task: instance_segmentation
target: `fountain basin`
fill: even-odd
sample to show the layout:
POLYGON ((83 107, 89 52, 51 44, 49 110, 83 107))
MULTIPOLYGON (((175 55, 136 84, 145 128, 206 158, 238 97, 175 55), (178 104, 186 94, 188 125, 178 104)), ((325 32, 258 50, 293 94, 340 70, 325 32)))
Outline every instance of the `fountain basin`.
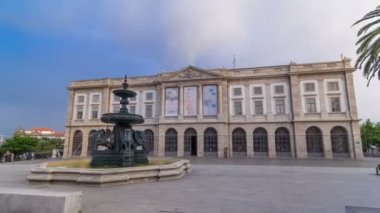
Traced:
POLYGON ((30 174, 26 177, 29 182, 51 183, 56 183, 58 182, 78 184, 103 186, 125 184, 143 182, 154 182, 168 180, 178 179, 191 172, 191 165, 189 160, 176 160, 171 163, 166 165, 154 165, 131 167, 109 168, 72 168, 52 167, 48 167, 48 162, 40 164, 35 168, 31 170, 30 174))
POLYGON ((142 116, 134 114, 130 114, 114 113, 105 113, 107 114, 103 114, 101 118, 101 121, 105 123, 121 123, 136 124, 140 124, 144 122, 144 120, 142 116))

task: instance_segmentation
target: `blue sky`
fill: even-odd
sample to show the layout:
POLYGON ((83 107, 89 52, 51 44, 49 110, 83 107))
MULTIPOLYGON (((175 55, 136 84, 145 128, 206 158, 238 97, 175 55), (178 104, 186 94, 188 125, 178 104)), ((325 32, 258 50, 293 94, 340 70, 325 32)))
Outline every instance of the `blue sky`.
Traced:
MULTIPOLYGON (((352 23, 377 6, 377 1, 337 0, 306 1, 302 0, 287 1, 283 0, 278 1, 228 0, 201 0, 133 1, 67 0, 63 1, 37 0, 0 0, 0 7, 0 116, 0 134, 11 135, 17 128, 48 127, 63 131, 65 123, 67 106, 67 87, 70 81, 75 80, 138 75, 153 74, 163 71, 180 69, 190 64, 204 68, 231 67, 234 53, 237 60, 237 67, 245 67, 287 64, 291 61, 302 63, 329 60, 339 60, 342 53, 346 56, 355 59, 355 44, 357 27, 351 27, 352 23)), ((374 80, 368 89, 365 80, 359 70, 355 75, 356 92, 360 118, 380 121, 380 116, 378 95, 373 91, 380 91, 380 81, 374 80)))

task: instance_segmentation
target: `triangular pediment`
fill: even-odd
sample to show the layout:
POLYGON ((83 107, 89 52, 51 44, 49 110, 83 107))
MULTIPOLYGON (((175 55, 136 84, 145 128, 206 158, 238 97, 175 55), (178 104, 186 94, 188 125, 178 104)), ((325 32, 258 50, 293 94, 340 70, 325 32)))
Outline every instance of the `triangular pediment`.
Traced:
POLYGON ((186 67, 185 68, 175 72, 165 78, 164 80, 186 80, 199 79, 218 78, 222 77, 221 75, 208 71, 202 69, 194 66, 192 66, 191 65, 186 67))

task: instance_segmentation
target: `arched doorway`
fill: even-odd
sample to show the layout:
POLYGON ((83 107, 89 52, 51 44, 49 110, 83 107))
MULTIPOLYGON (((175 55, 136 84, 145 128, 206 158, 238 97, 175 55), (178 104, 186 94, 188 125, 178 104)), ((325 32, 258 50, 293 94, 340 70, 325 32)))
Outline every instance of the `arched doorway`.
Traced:
POLYGON ((204 132, 204 155, 207 156, 217 156, 218 152, 218 137, 217 132, 214 128, 208 127, 204 132))
POLYGON ((306 141, 308 156, 311 157, 323 157, 324 155, 323 144, 322 133, 320 129, 316 127, 309 127, 306 131, 306 141))
POLYGON ((82 147, 83 135, 82 131, 78 130, 74 132, 73 141, 72 152, 72 156, 80 156, 82 151, 82 147))
POLYGON ((283 127, 279 127, 275 132, 275 143, 276 153, 277 157, 290 157, 291 155, 290 136, 289 131, 285 128, 283 127))
POLYGON ((268 137, 267 132, 264 128, 260 127, 258 128, 256 128, 253 133, 253 142, 254 152, 254 156, 263 157, 269 156, 268 155, 268 137))
POLYGON ((337 127, 332 128, 330 133, 331 137, 332 148, 333 156, 336 157, 349 157, 348 137, 347 130, 340 126, 335 126, 337 127))
POLYGON ((247 151, 246 140, 246 133, 244 129, 240 128, 236 128, 232 133, 232 142, 233 156, 239 157, 246 156, 247 151))
POLYGON ((91 154, 95 141, 94 139, 96 138, 92 137, 92 134, 96 132, 96 130, 91 130, 89 133, 88 139, 87 154, 88 156, 91 155, 91 154))
POLYGON ((165 156, 177 156, 177 147, 178 141, 177 132, 175 129, 171 128, 167 130, 165 134, 165 156))
POLYGON ((192 128, 187 128, 184 134, 184 152, 185 156, 197 156, 197 134, 196 130, 192 128))
POLYGON ((148 129, 147 128, 144 132, 145 136, 145 143, 144 145, 147 150, 148 154, 152 154, 154 151, 154 132, 152 130, 148 129))

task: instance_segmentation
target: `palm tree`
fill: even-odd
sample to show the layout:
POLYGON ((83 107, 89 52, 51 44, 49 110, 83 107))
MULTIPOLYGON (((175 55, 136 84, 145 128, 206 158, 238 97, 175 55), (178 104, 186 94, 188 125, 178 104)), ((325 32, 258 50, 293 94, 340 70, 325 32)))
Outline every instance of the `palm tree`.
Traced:
POLYGON ((359 20, 352 25, 355 25, 367 21, 371 20, 372 21, 366 24, 358 31, 357 35, 360 39, 355 43, 359 46, 356 52, 358 54, 358 58, 356 62, 355 67, 360 69, 363 68, 363 74, 368 80, 367 87, 372 79, 377 73, 379 81, 380 79, 380 55, 379 57, 380 51, 380 6, 377 6, 375 10, 371 11, 359 20))

